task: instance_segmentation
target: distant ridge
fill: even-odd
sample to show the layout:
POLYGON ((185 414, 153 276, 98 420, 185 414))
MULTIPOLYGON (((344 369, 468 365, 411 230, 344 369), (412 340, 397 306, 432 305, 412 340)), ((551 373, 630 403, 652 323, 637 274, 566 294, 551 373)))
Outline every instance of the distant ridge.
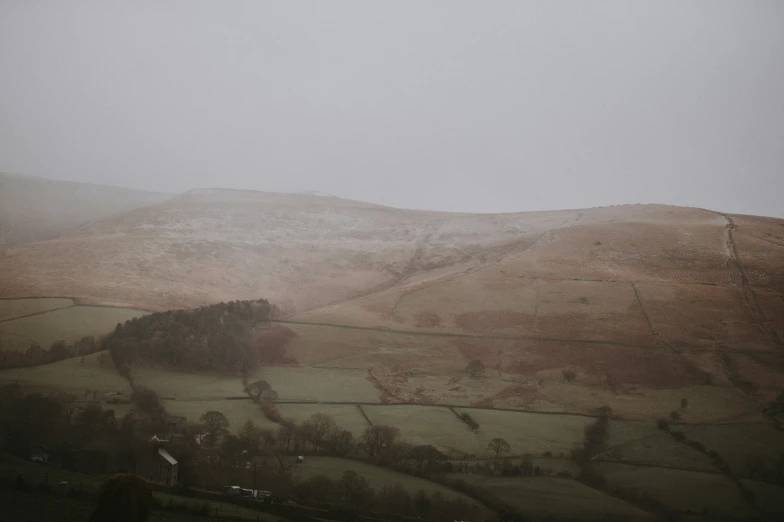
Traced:
POLYGON ((0 250, 20 244, 48 240, 72 233, 80 228, 101 219, 147 205, 160 203, 173 195, 109 186, 47 179, 34 176, 0 173, 0 250))

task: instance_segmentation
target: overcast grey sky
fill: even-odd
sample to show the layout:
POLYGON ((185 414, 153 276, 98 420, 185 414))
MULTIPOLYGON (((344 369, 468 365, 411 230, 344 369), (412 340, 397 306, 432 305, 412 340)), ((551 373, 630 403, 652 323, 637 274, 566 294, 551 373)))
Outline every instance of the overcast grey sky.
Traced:
POLYGON ((784 217, 784 1, 469 1, 211 1, 1 1, 0 6, 0 171, 176 192, 198 187, 224 187, 279 191, 313 190, 400 207, 479 212, 541 210, 642 202, 655 202, 784 217))

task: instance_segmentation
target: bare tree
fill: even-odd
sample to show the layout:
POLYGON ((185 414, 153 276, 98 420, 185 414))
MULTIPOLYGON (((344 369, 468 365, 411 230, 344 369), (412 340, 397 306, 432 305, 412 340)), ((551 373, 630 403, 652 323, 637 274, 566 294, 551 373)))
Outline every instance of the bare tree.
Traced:
POLYGON ((413 447, 410 452, 410 457, 417 465, 419 473, 425 474, 429 474, 433 471, 433 467, 436 462, 446 460, 446 456, 433 446, 431 445, 423 445, 413 447))
POLYGON ((347 504, 353 506, 357 506, 363 503, 372 495, 372 491, 367 480, 353 471, 345 471, 339 482, 339 486, 342 491, 343 497, 347 504))
POLYGON ((275 392, 267 381, 261 380, 252 383, 247 387, 247 391, 254 402, 271 402, 277 400, 278 396, 277 392, 275 392))
POLYGON ((260 430, 251 420, 247 420, 240 430, 238 436, 239 439, 244 448, 252 455, 258 454, 260 447, 260 430))
POLYGON ((303 424, 303 428, 306 428, 308 438, 317 450, 329 435, 331 433, 337 429, 337 425, 332 417, 326 414, 320 413, 312 414, 303 424))
POLYGON ((493 438, 488 444, 488 449, 495 453, 495 458, 498 459, 501 453, 506 453, 510 451, 510 445, 505 439, 501 438, 493 438))
POLYGON ((280 449, 286 452, 290 451, 293 443, 295 442, 296 436, 296 430, 294 425, 286 423, 282 425, 278 428, 277 437, 278 445, 280 449))
POLYGON ((200 421, 204 424, 207 432, 207 442, 210 447, 214 447, 219 439, 224 433, 228 432, 229 422, 225 415, 221 412, 212 410, 207 412, 200 417, 200 421))
POLYGON ((387 426, 375 425, 366 428, 362 436, 362 444, 367 452, 371 459, 381 458, 387 451, 391 447, 399 433, 398 428, 387 426))
POLYGON ((353 434, 347 430, 339 430, 335 429, 329 436, 329 444, 334 452, 340 455, 347 455, 353 447, 353 434))
POLYGON ((588 465, 593 458, 597 456, 604 450, 606 443, 609 438, 609 423, 611 412, 610 408, 604 406, 600 408, 600 413, 596 421, 585 426, 584 431, 584 440, 582 446, 575 447, 572 451, 572 457, 579 464, 588 465))

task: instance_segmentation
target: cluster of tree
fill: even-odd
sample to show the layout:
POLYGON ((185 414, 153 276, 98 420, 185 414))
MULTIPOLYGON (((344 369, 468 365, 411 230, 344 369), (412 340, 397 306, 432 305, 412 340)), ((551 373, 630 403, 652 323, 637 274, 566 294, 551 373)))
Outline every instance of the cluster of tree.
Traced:
POLYGON ((479 425, 477 421, 468 413, 463 413, 458 415, 459 419, 467 425, 472 431, 477 432, 479 429, 479 425))
POLYGON ((121 418, 117 418, 113 410, 103 409, 100 404, 92 402, 80 403, 72 396, 66 395, 46 396, 39 394, 24 394, 18 385, 11 385, 0 388, 0 438, 2 449, 24 458, 29 458, 31 449, 37 446, 43 448, 49 456, 49 461, 67 469, 75 471, 102 472, 111 467, 131 471, 135 466, 137 456, 144 453, 145 444, 143 433, 151 433, 164 428, 162 416, 148 414, 136 407, 121 418))
POLYGON ((55 341, 47 351, 38 344, 32 344, 26 351, 14 351, 0 350, 0 369, 40 365, 47 364, 73 357, 89 355, 101 350, 101 343, 91 336, 87 336, 73 342, 55 341))
POLYGON ((117 369, 127 377, 132 377, 132 368, 137 361, 156 364, 174 370, 207 370, 231 373, 246 372, 264 358, 264 351, 254 338, 253 328, 271 317, 274 308, 265 300, 250 301, 235 301, 186 310, 178 310, 156 313, 130 320, 117 326, 114 331, 103 339, 102 347, 109 350, 117 369))
POLYGON ((380 425, 369 426, 358 439, 350 431, 339 428, 331 416, 321 413, 314 414, 300 424, 289 422, 281 424, 276 431, 261 429, 250 420, 246 421, 235 435, 229 433, 229 421, 220 411, 208 411, 200 418, 204 433, 203 443, 206 448, 219 448, 221 453, 232 466, 242 467, 247 465, 251 456, 271 457, 306 454, 320 454, 366 460, 418 476, 426 476, 436 472, 451 471, 452 466, 443 453, 431 445, 415 445, 399 440, 399 429, 380 425))
POLYGON ((602 407, 596 420, 585 427, 582 445, 575 447, 572 451, 572 458, 576 462, 584 469, 590 468, 590 462, 603 451, 609 438, 609 423, 611 412, 610 407, 602 407))

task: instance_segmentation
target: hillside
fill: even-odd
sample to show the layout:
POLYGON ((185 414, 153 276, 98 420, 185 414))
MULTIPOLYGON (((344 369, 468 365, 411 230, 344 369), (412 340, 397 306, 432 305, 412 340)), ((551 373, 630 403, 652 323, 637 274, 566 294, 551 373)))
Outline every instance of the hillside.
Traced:
POLYGON ((66 235, 101 219, 143 206, 161 202, 172 195, 100 185, 51 180, 41 178, 0 173, 0 250, 24 243, 49 240, 66 235))
MULTIPOLYGON (((0 253, 1 297, 62 295, 93 303, 119 303, 153 310, 197 306, 222 301, 265 298, 288 313, 286 359, 302 366, 368 371, 381 396, 398 400, 581 411, 606 403, 631 411, 647 408, 653 393, 663 401, 677 402, 679 390, 690 390, 695 396, 719 389, 715 402, 768 401, 781 391, 784 326, 784 220, 723 214, 705 210, 654 205, 633 205, 580 210, 489 215, 455 214, 397 209, 331 197, 224 190, 195 190, 158 204, 104 219, 74 234, 49 241, 17 246, 0 253), (474 359, 488 368, 484 380, 466 379, 463 369, 474 359), (559 385, 568 379, 599 391, 588 397, 559 385)), ((673 408, 662 402, 650 415, 673 408)))

